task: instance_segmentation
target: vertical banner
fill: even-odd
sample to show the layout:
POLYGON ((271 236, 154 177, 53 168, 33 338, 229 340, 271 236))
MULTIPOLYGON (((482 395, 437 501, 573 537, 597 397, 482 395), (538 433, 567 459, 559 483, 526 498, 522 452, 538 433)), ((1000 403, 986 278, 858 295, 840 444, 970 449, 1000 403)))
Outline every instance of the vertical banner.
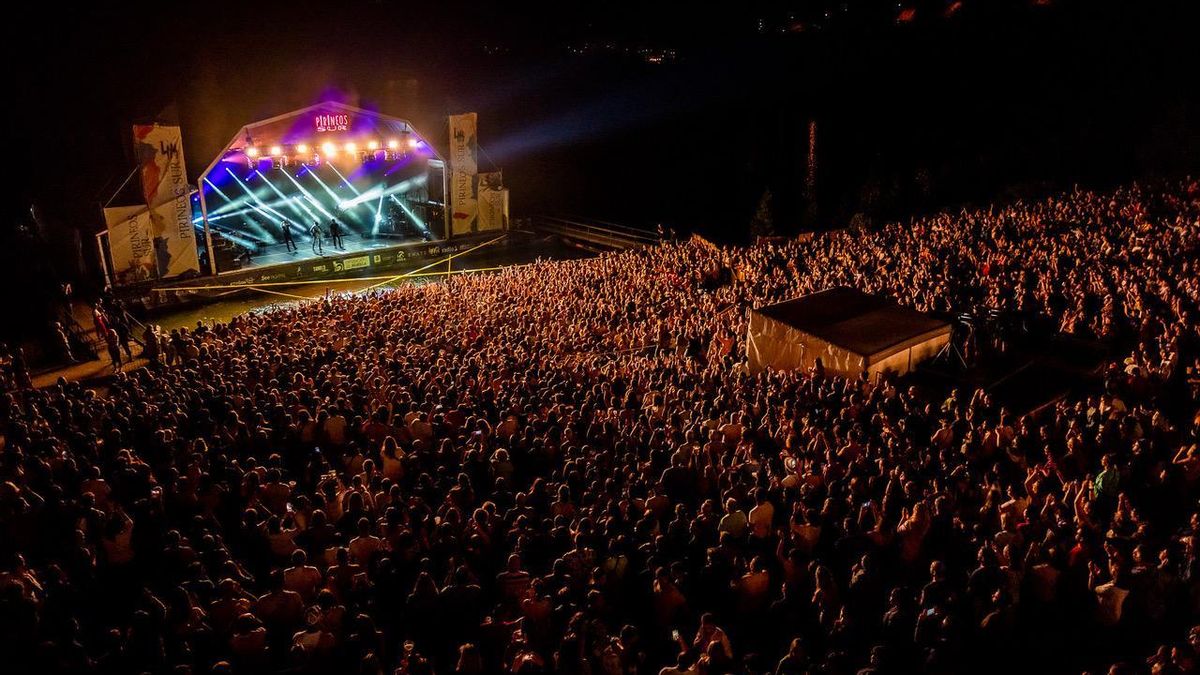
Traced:
POLYGON ((476 175, 478 171, 477 118, 476 112, 449 116, 450 148, 450 186, 451 236, 471 233, 478 230, 478 199, 476 175))
POLYGON ((453 171, 450 174, 451 206, 451 235, 458 235, 469 234, 478 230, 477 176, 463 172, 453 171))
POLYGON ((111 276, 115 285, 122 285, 156 279, 156 266, 154 258, 154 246, 151 233, 150 211, 145 205, 104 208, 104 215, 108 231, 109 248, 112 265, 111 276))
POLYGON ((478 173, 477 113, 465 113, 458 115, 449 116, 450 140, 450 158, 451 170, 462 172, 472 175, 478 173))
POLYGON ((135 156, 140 167, 142 190, 148 210, 155 276, 165 279, 200 271, 189 197, 189 189, 179 127, 153 124, 133 126, 135 156))
POLYGON ((506 213, 503 207, 504 192, 502 176, 501 172, 479 173, 477 182, 478 214, 478 231, 485 231, 506 229, 507 222, 506 213))

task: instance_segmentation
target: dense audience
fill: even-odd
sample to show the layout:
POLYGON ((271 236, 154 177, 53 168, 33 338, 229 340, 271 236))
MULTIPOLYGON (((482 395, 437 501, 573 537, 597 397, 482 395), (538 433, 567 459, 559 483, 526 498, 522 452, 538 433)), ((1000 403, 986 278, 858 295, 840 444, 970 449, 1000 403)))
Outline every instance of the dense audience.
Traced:
POLYGON ((1195 370, 1200 364, 1200 186, 1184 184, 1087 192, 749 248, 722 249, 694 241, 294 304, 143 340, 150 367, 116 375, 102 395, 67 381, 41 391, 18 385, 0 402, 0 651, 12 673, 537 673, 716 675, 722 673, 1191 672, 1200 660, 1200 457, 1195 370), (920 310, 951 313, 989 308, 1107 344, 1115 355, 1089 393, 1060 400, 1034 415, 1006 409, 984 391, 920 389, 903 380, 835 377, 821 371, 747 373, 743 367, 746 308, 842 284, 889 296, 920 310))

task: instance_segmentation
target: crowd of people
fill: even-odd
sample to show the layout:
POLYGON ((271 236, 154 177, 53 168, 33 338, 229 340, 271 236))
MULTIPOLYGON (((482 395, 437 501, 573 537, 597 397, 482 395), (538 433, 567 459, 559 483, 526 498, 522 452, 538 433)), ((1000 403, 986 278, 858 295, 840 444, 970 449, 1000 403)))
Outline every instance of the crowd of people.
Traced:
POLYGON ((102 396, 68 381, 43 390, 17 388, 0 400, 0 650, 13 673, 536 673, 708 675, 727 673, 1192 672, 1200 661, 1200 420, 1195 372, 1200 365, 1200 184, 1183 182, 1053 197, 745 248, 719 248, 698 240, 285 305, 148 341, 148 368, 117 374, 102 396), (1041 317, 1059 330, 1105 342, 1115 355, 1092 391, 1029 414, 1004 408, 982 390, 931 391, 894 378, 841 378, 822 372, 745 372, 746 309, 841 284, 886 295, 924 312, 995 311, 1041 317))

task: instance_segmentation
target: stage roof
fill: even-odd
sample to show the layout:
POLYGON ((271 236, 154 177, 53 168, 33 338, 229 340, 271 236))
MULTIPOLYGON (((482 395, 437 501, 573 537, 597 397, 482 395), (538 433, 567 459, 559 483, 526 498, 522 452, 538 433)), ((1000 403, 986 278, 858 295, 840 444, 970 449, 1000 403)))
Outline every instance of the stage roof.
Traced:
POLYGON ((874 358, 880 358, 937 334, 950 331, 946 322, 901 306, 884 297, 869 295, 848 287, 838 287, 754 310, 766 317, 785 324, 853 353, 874 358))

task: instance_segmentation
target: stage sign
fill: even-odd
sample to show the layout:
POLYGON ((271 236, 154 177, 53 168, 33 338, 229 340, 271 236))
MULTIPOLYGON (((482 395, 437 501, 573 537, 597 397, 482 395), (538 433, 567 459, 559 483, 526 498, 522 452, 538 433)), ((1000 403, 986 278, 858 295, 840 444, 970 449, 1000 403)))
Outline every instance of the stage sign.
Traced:
POLYGON ((314 126, 316 132, 343 131, 349 130, 351 123, 351 116, 344 113, 323 113, 314 116, 314 126))
POLYGON ((468 234, 477 230, 478 206, 476 176, 464 172, 452 171, 450 175, 451 219, 451 235, 457 235, 468 234))
POLYGON ((190 273, 199 273, 199 264, 181 136, 180 127, 153 124, 133 126, 135 156, 140 166, 143 196, 148 207, 146 217, 150 223, 149 232, 152 237, 154 276, 161 279, 167 279, 190 273))

